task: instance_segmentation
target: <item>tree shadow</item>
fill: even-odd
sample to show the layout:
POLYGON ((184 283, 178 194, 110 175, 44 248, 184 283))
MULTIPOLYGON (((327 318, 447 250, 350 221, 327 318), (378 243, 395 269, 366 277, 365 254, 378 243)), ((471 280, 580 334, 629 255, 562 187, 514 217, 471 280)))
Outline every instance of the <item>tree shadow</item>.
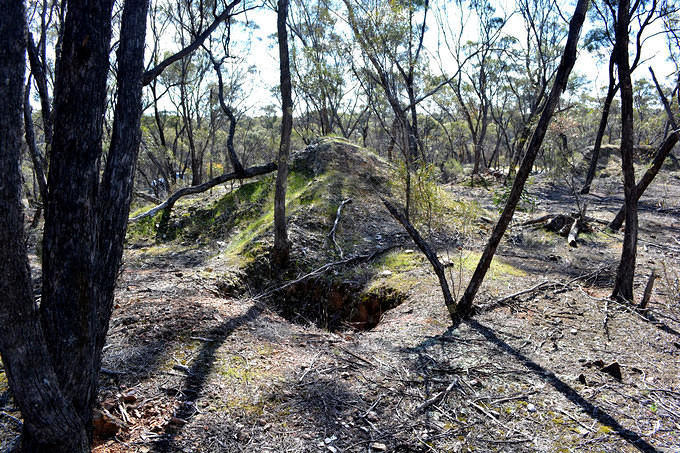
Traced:
MULTIPOLYGON (((262 305, 253 304, 245 314, 226 320, 221 324, 206 332, 208 341, 203 342, 198 354, 187 371, 187 375, 179 392, 181 405, 174 415, 177 419, 187 420, 197 413, 195 404, 203 391, 216 360, 217 352, 229 336, 239 327, 257 318, 265 309, 262 305)), ((153 444, 153 451, 158 452, 173 451, 175 441, 182 431, 181 426, 167 425, 164 431, 153 444)))
MULTIPOLYGON (((602 424, 610 427, 620 437, 639 450, 645 452, 658 452, 656 448, 650 444, 637 433, 622 426, 616 419, 594 404, 590 402, 552 372, 538 364, 497 336, 493 330, 473 319, 464 321, 467 325, 478 332, 503 352, 515 358, 525 367, 532 372, 540 379, 549 384, 573 403, 578 406, 592 418, 602 424)), ((442 337, 450 336, 455 328, 450 328, 442 337)))

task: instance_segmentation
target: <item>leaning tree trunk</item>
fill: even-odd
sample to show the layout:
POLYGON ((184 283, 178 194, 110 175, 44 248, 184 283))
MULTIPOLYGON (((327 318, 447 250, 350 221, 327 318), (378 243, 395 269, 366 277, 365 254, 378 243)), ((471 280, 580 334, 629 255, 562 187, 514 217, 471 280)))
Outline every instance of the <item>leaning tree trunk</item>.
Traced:
MULTIPOLYGON (((680 136, 680 130, 672 131, 658 149, 652 165, 647 170, 638 183, 636 187, 636 205, 644 192, 658 173, 667 157, 670 155, 673 148, 678 141, 680 136)), ((613 220, 610 223, 608 227, 614 231, 619 230, 626 218, 626 207, 627 203, 624 203, 613 220)))
POLYGON ((511 220, 522 193, 524 186, 547 131, 549 124, 562 92, 566 89, 568 78, 576 59, 576 51, 580 33, 588 7, 589 0, 579 0, 570 23, 566 46, 557 72, 554 84, 532 137, 526 153, 513 183, 509 197, 499 220, 493 230, 470 282, 458 305, 458 312, 462 317, 472 312, 472 303, 490 265, 496 250, 511 220))
POLYGON ((632 302, 634 298, 633 289, 633 281, 635 268, 638 224, 637 205, 637 194, 633 163, 634 130, 633 125, 633 95, 628 52, 628 28, 630 20, 629 0, 621 0, 618 4, 615 51, 621 92, 621 119, 622 131, 621 146, 622 168, 624 183, 625 207, 625 228, 622 252, 612 296, 632 302))
POLYGON ((608 90, 605 99, 598 129, 590 161, 589 167, 583 187, 580 193, 583 194, 588 194, 596 172, 603 137, 607 126, 610 109, 613 100, 618 89, 613 78, 610 78, 608 90))
POLYGON ((277 24, 280 64, 280 76, 282 103, 282 115, 281 138, 278 159, 278 164, 275 193, 274 210, 274 226, 275 232, 274 245, 272 251, 272 265, 278 269, 285 268, 289 262, 290 248, 290 243, 288 239, 285 206, 286 191, 288 171, 288 158, 290 150, 290 139, 292 128, 293 113, 291 80, 286 22, 289 4, 289 0, 278 0, 278 15, 277 24))
POLYGON ((98 239, 96 251, 96 296, 97 312, 96 365, 98 370, 113 305, 114 287, 121 261, 133 189, 134 176, 141 137, 140 121, 142 113, 142 81, 144 65, 145 32, 149 0, 126 0, 122 18, 118 53, 117 98, 111 142, 98 199, 98 239))

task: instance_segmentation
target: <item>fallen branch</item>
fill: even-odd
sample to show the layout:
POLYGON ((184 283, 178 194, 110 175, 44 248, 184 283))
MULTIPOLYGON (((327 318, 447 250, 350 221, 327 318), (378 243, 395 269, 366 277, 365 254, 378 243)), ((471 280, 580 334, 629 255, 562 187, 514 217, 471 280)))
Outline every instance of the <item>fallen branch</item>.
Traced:
POLYGON ((567 240, 567 243, 572 247, 576 247, 577 245, 576 241, 578 236, 580 232, 580 228, 579 226, 580 222, 577 218, 572 224, 571 228, 570 228, 567 240))
POLYGON ((144 200, 149 201, 157 205, 162 203, 160 199, 151 195, 149 195, 141 191, 134 191, 134 196, 135 196, 144 200))
POLYGON ((399 246, 400 245, 392 245, 387 247, 381 248, 369 254, 358 255, 326 264, 294 280, 290 281, 252 297, 252 300, 257 301, 270 296, 275 293, 286 289, 294 285, 302 282, 306 280, 320 275, 334 267, 362 262, 367 262, 388 251, 399 246))
POLYGON ((341 259, 343 257, 343 252, 336 240, 335 234, 341 217, 342 208, 343 208, 345 204, 349 204, 352 203, 352 199, 346 199, 342 201, 338 207, 336 217, 332 228, 328 236, 330 237, 333 243, 338 251, 341 259))
POLYGON ((277 167, 274 162, 261 166, 250 167, 239 173, 235 172, 219 176, 205 183, 195 186, 183 188, 175 192, 167 199, 162 203, 155 207, 139 215, 129 219, 129 223, 133 223, 147 217, 152 216, 163 210, 170 211, 174 205, 176 201, 185 196, 204 192, 217 185, 231 180, 251 178, 257 176, 273 172, 277 167))

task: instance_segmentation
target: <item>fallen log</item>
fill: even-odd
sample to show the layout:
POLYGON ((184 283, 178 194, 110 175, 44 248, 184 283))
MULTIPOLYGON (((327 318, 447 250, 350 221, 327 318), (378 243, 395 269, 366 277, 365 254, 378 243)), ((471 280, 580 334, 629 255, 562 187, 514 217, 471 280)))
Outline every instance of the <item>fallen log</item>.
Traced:
POLYGON ((144 218, 152 216, 163 210, 168 213, 179 199, 185 196, 204 192, 215 186, 228 181, 238 179, 245 179, 273 172, 278 167, 274 162, 261 166, 256 166, 245 169, 243 172, 235 172, 219 176, 205 183, 196 186, 186 187, 175 192, 167 199, 162 203, 155 207, 139 215, 129 219, 129 223, 136 222, 144 218))

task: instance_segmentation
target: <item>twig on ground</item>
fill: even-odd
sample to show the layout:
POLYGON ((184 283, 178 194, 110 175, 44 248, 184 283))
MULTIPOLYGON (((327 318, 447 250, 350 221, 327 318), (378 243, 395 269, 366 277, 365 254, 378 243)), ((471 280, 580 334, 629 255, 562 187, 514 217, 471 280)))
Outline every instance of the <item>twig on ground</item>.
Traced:
POLYGON ((20 427, 24 426, 23 425, 23 422, 19 419, 4 411, 0 411, 0 416, 1 416, 5 417, 14 422, 20 427))
POLYGON ((252 300, 257 301, 272 295, 277 292, 281 291, 301 282, 320 275, 332 268, 338 266, 356 263, 359 262, 366 262, 370 261, 377 256, 382 254, 392 249, 400 246, 400 244, 396 244, 378 249, 372 253, 353 256, 348 258, 326 264, 294 280, 289 281, 277 287, 265 291, 252 297, 252 300))
POLYGON ((339 253, 341 260, 343 257, 343 252, 336 240, 335 234, 341 217, 342 208, 343 208, 345 204, 351 204, 353 199, 349 198, 342 201, 338 207, 335 220, 332 228, 328 236, 332 241, 339 253))

